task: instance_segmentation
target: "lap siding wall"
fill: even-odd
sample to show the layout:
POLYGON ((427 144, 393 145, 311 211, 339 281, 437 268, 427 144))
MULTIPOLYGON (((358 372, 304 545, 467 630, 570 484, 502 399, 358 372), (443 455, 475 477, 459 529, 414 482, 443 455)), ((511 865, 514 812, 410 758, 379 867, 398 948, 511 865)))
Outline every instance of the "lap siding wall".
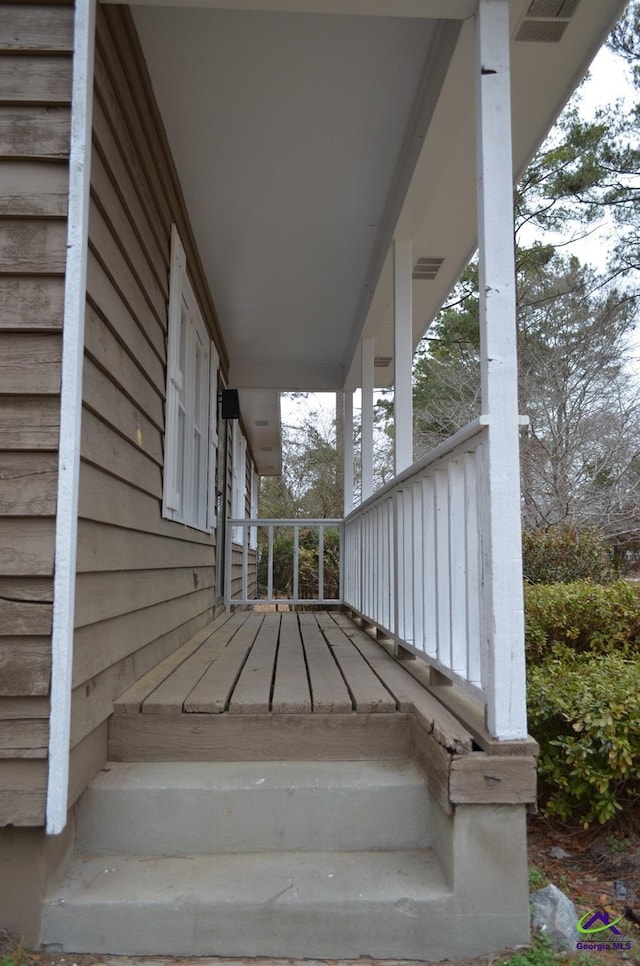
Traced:
MULTIPOLYGON (((167 323, 171 224, 176 223, 186 250, 189 272, 205 320, 220 353, 224 374, 227 363, 213 307, 203 278, 179 188, 128 10, 98 6, 95 64, 93 139, 78 545, 72 719, 72 748, 78 747, 105 723, 119 694, 214 617, 216 541, 212 535, 162 519, 162 505, 167 323)), ((77 766, 88 774, 71 776, 79 790, 104 761, 106 744, 94 740, 94 753, 77 766)))
POLYGON ((32 5, 4 3, 0 9, 0 548, 0 825, 37 826, 44 822, 47 764, 55 514, 57 487, 61 350, 66 249, 73 8, 59 3, 32 5))

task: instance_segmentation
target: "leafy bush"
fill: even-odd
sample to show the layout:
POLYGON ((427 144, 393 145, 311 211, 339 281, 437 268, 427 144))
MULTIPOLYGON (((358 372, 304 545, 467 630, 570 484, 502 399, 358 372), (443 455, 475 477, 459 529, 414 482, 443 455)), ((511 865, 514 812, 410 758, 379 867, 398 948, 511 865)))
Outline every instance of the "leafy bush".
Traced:
POLYGON ((547 530, 531 530, 523 532, 523 567, 525 580, 529 583, 538 584, 568 583, 588 579, 598 583, 609 583, 617 578, 612 549, 603 544, 601 535, 595 528, 579 529, 567 526, 563 527, 552 527, 547 530))
POLYGON ((536 585, 525 586, 525 635, 528 660, 538 659, 548 653, 552 644, 566 645, 578 652, 607 652, 620 649, 626 653, 640 653, 640 591, 623 580, 605 586, 586 581, 568 584, 536 585))
POLYGON ((638 687, 640 660, 614 652, 603 654, 577 654, 569 648, 556 645, 548 659, 529 667, 528 705, 530 729, 541 745, 538 767, 541 801, 547 813, 575 823, 578 818, 585 827, 595 822, 604 823, 615 816, 625 798, 636 798, 640 776, 640 691, 638 687))

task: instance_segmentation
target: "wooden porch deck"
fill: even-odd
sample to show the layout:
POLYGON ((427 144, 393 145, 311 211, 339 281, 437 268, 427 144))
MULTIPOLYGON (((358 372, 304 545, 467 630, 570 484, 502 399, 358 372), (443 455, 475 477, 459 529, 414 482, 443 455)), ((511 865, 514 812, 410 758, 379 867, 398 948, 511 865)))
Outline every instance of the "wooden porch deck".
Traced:
POLYGON ((325 759, 336 760, 412 758, 425 774, 441 805, 449 810, 454 802, 492 801, 502 802, 535 800, 535 764, 530 747, 513 748, 496 756, 479 750, 473 736, 440 701, 381 646, 342 612, 262 613, 244 611, 226 615, 204 629, 120 696, 110 723, 109 756, 112 761, 283 760, 325 759), (488 762, 492 762, 490 782, 487 777, 488 762))

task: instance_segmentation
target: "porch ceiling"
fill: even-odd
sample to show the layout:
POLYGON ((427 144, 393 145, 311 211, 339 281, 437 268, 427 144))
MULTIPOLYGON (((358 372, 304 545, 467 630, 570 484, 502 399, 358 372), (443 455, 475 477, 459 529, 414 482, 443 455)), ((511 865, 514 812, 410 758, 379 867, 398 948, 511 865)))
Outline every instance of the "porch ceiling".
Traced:
MULTIPOLYGON (((143 1, 132 9, 229 352, 231 386, 267 390, 307 389, 334 390, 358 385, 357 346, 363 332, 376 337, 375 356, 393 357, 390 244, 394 234, 413 241, 414 257, 444 259, 435 278, 413 281, 415 343, 424 333, 475 246, 474 55, 473 0, 195 0, 174 4, 143 1)), ((512 42, 514 163, 517 173, 524 167, 606 35, 625 0, 538 0, 510 0, 514 37, 525 14, 557 7, 571 16, 560 42, 512 42)), ((377 386, 393 384, 393 361, 376 371, 377 386)))

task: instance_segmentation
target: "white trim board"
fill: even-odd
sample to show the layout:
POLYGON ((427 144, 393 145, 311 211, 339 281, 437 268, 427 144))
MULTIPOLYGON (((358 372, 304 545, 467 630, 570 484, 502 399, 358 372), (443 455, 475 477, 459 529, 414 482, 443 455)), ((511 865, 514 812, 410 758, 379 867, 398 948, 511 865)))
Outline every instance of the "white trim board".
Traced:
MULTIPOLYGON (((137 6, 167 6, 198 7, 212 9, 228 9, 258 12, 304 13, 380 17, 407 17, 412 18, 464 20, 474 15, 477 9, 477 0, 136 0, 137 6)), ((121 3, 123 0, 101 0, 106 3, 121 3)))
POLYGON ((69 163, 69 194, 62 358, 62 374, 55 553, 49 763, 46 816, 46 832, 51 835, 62 833, 67 821, 73 647, 81 428, 82 382, 88 238, 93 74, 96 0, 76 0, 75 14, 70 156, 69 163))

